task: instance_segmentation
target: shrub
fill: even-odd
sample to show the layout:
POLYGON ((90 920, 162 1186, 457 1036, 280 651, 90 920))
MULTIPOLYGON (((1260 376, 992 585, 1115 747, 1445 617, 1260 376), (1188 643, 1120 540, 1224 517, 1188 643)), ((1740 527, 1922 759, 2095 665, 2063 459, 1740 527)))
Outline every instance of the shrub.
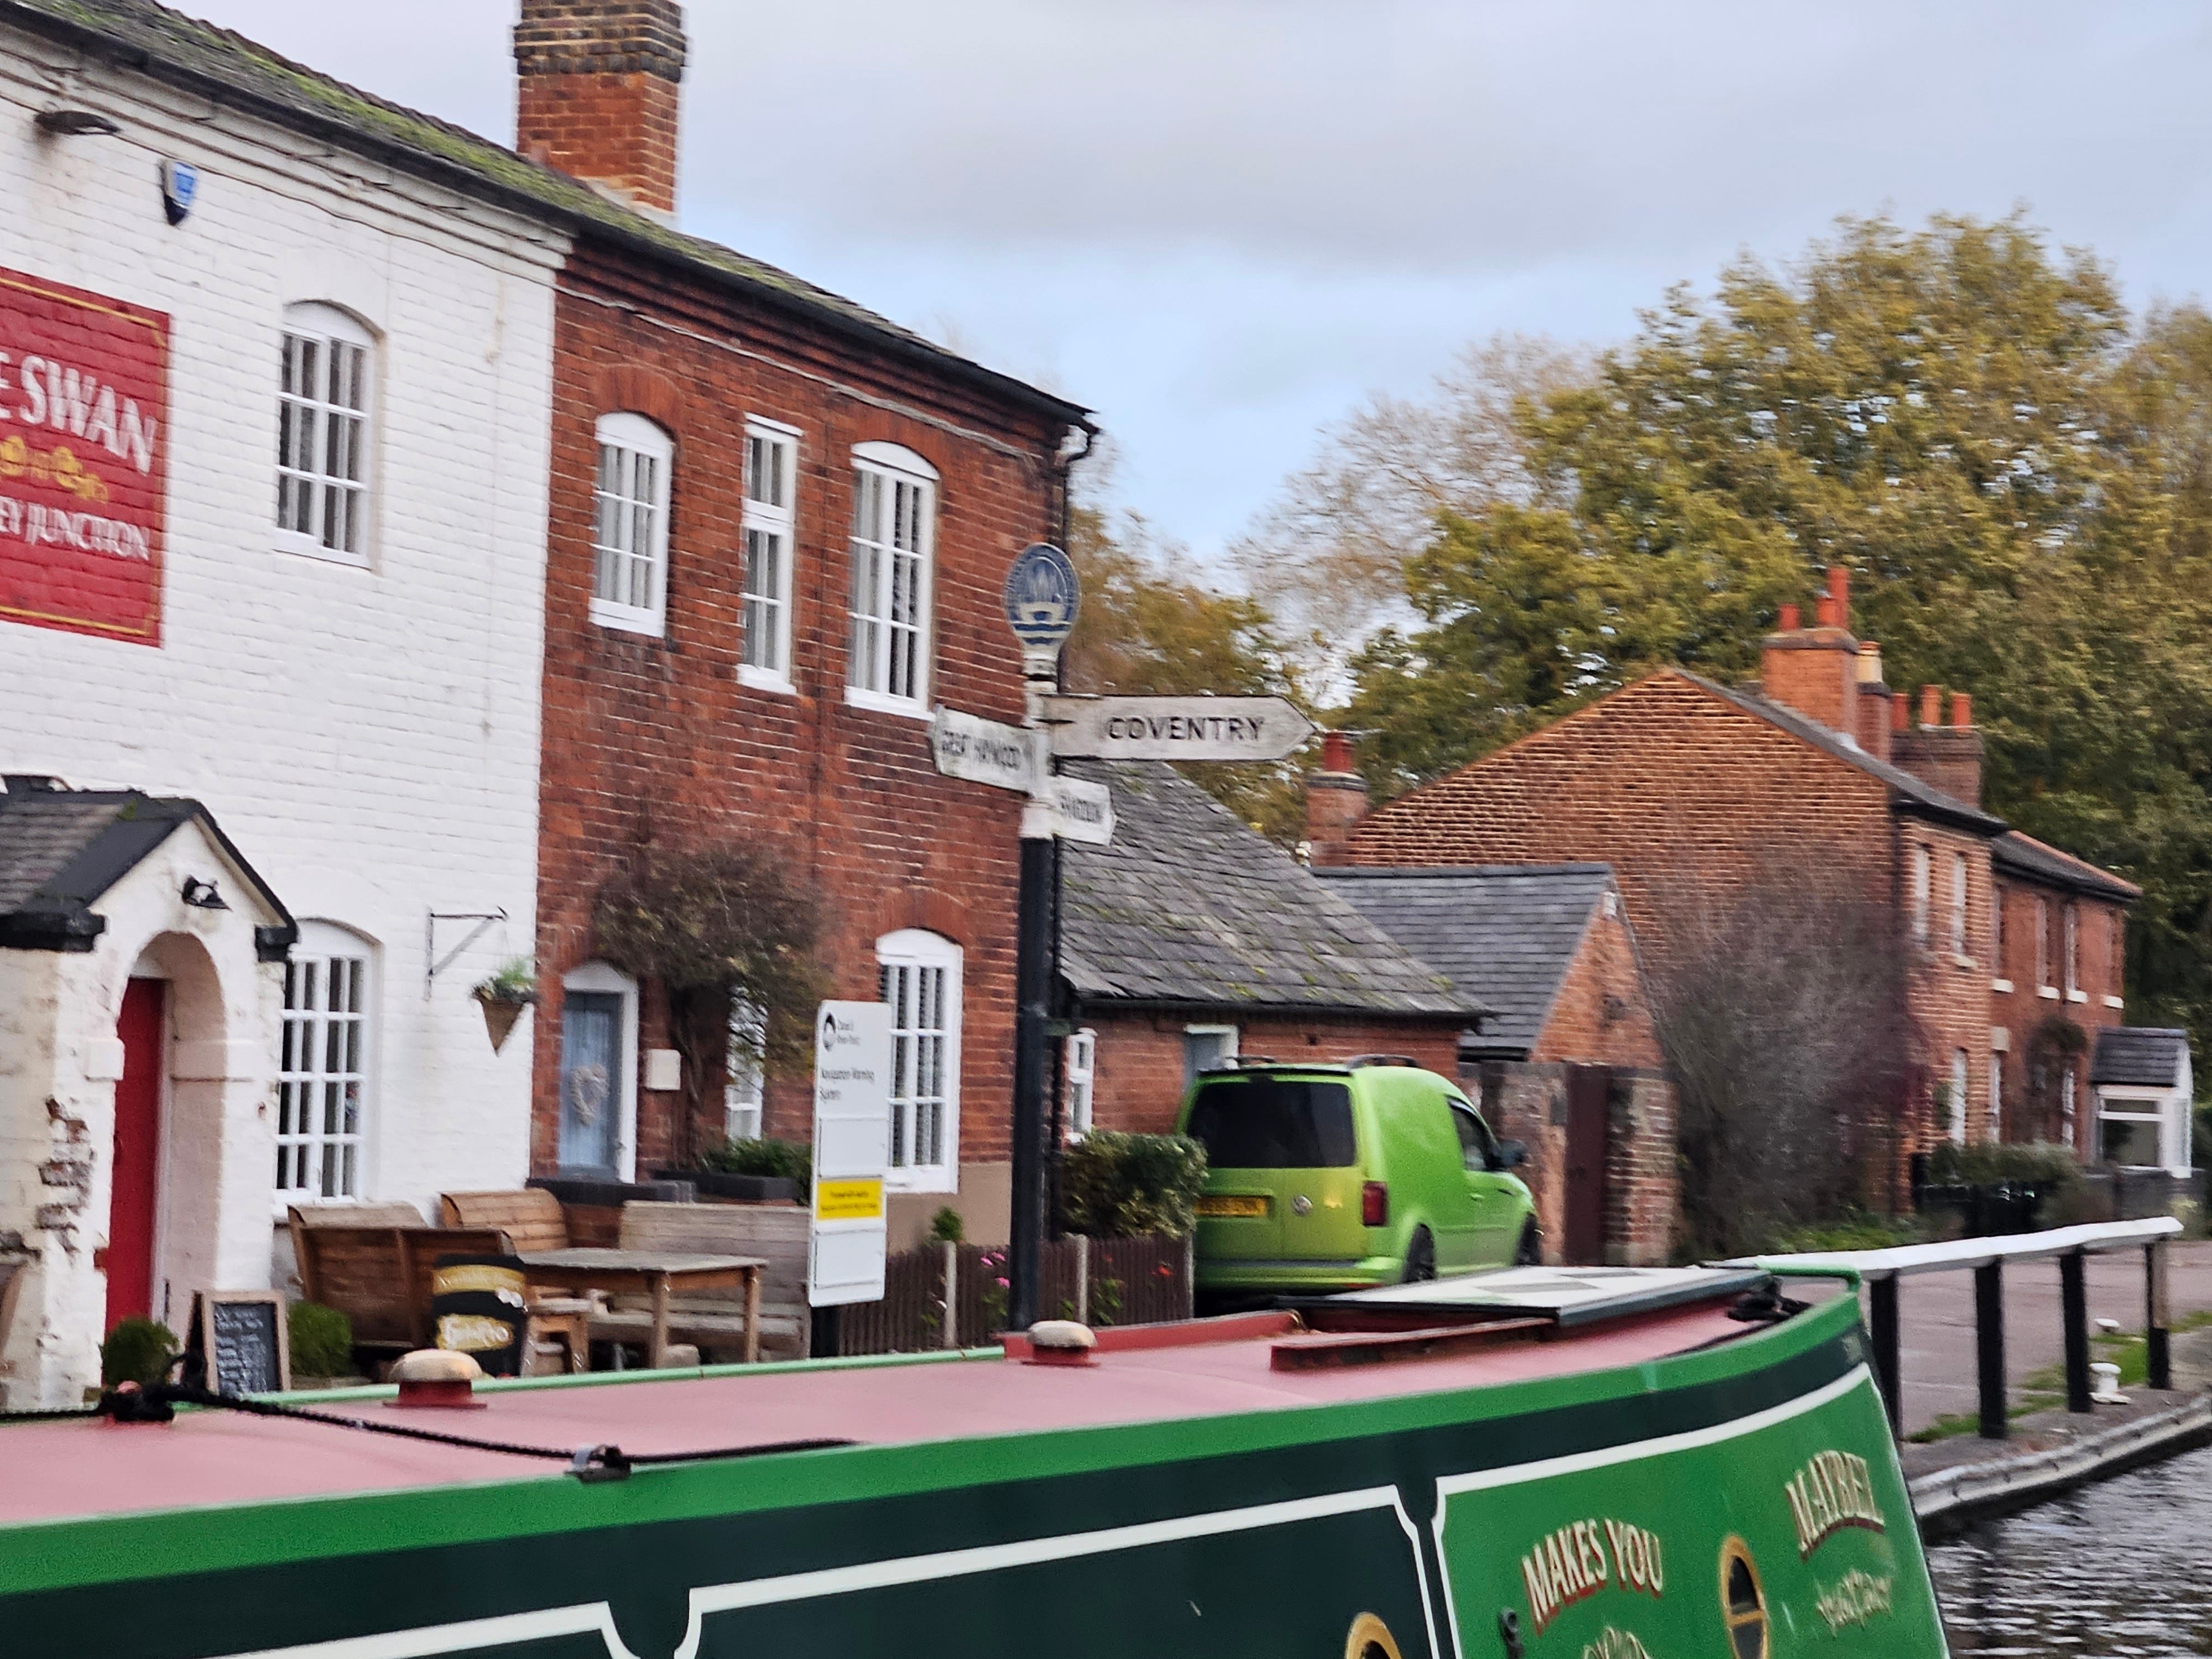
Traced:
POLYGON ((1910 1217, 1893 1218, 1862 1212, 1849 1212, 1829 1223, 1781 1231, 1769 1239, 1765 1254, 1868 1250, 1927 1243, 1926 1230, 1919 1219, 1910 1217))
POLYGON ((726 1140, 708 1149, 700 1159, 703 1168, 725 1174, 785 1178, 797 1182, 803 1199, 811 1188, 811 1148, 807 1143, 768 1139, 726 1140))
POLYGON ((964 1242, 964 1223, 960 1212, 948 1206, 939 1208, 933 1215, 930 1224, 929 1238, 932 1243, 957 1244, 964 1242))
POLYGON ((1946 1141, 1930 1152, 1927 1177, 1930 1184, 1984 1187, 2003 1184, 2038 1186, 2058 1192, 2079 1179, 2080 1164, 2065 1146, 2047 1143, 1987 1143, 1962 1146, 1946 1141))
POLYGON ((328 1378, 350 1374, 352 1365, 352 1334, 349 1317, 342 1311, 323 1304, 304 1301, 291 1305, 288 1316, 291 1370, 297 1376, 328 1378))
POLYGON ((1188 1237, 1195 1226, 1194 1204, 1204 1187, 1207 1163, 1202 1145, 1187 1137, 1096 1131, 1065 1150, 1061 1164, 1062 1222, 1067 1230, 1096 1237, 1188 1237))
POLYGON ((104 1386, 112 1387, 126 1382, 146 1385, 164 1380, 179 1350, 176 1335, 162 1323, 136 1316, 119 1322, 101 1346, 101 1376, 104 1386))

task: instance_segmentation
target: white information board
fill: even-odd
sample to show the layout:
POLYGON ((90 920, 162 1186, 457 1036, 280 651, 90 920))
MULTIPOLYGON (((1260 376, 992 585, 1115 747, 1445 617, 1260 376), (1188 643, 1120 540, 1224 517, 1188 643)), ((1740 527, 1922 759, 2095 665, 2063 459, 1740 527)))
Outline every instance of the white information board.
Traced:
POLYGON ((815 1065, 815 1116, 808 1297, 816 1307, 880 1300, 884 1295, 887 1235, 884 1180, 888 1160, 892 1010, 880 1002, 826 1001, 817 1010, 815 1065))

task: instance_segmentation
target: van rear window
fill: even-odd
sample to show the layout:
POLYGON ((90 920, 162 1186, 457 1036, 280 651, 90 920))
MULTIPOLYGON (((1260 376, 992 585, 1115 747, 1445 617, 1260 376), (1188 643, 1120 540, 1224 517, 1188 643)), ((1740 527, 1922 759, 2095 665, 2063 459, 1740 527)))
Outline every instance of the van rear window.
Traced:
POLYGON ((1340 1082, 1278 1079, 1264 1075, 1208 1081, 1200 1087, 1189 1116, 1187 1133, 1205 1145, 1211 1168, 1241 1169, 1346 1167, 1357 1162, 1349 1088, 1340 1082))

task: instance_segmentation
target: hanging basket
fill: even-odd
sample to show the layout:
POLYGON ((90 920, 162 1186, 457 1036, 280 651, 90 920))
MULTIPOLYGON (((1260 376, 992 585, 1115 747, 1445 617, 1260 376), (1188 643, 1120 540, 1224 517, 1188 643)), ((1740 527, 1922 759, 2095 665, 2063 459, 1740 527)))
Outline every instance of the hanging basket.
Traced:
POLYGON ((495 1053, 499 1053, 524 1012, 536 1003, 536 996, 521 999, 495 998, 480 995, 477 998, 483 1015, 488 1033, 495 1053))

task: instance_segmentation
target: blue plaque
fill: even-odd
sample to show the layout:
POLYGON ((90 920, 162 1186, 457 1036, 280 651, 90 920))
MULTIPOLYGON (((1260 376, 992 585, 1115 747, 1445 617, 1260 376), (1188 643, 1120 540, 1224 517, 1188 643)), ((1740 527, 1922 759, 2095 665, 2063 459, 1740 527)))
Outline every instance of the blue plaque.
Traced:
POLYGON ((1025 548, 1014 560, 1006 579, 1005 592, 1006 612, 1011 629, 1026 652, 1055 652, 1070 634, 1079 611, 1079 592, 1076 573, 1068 555, 1058 546, 1039 543, 1025 548))

